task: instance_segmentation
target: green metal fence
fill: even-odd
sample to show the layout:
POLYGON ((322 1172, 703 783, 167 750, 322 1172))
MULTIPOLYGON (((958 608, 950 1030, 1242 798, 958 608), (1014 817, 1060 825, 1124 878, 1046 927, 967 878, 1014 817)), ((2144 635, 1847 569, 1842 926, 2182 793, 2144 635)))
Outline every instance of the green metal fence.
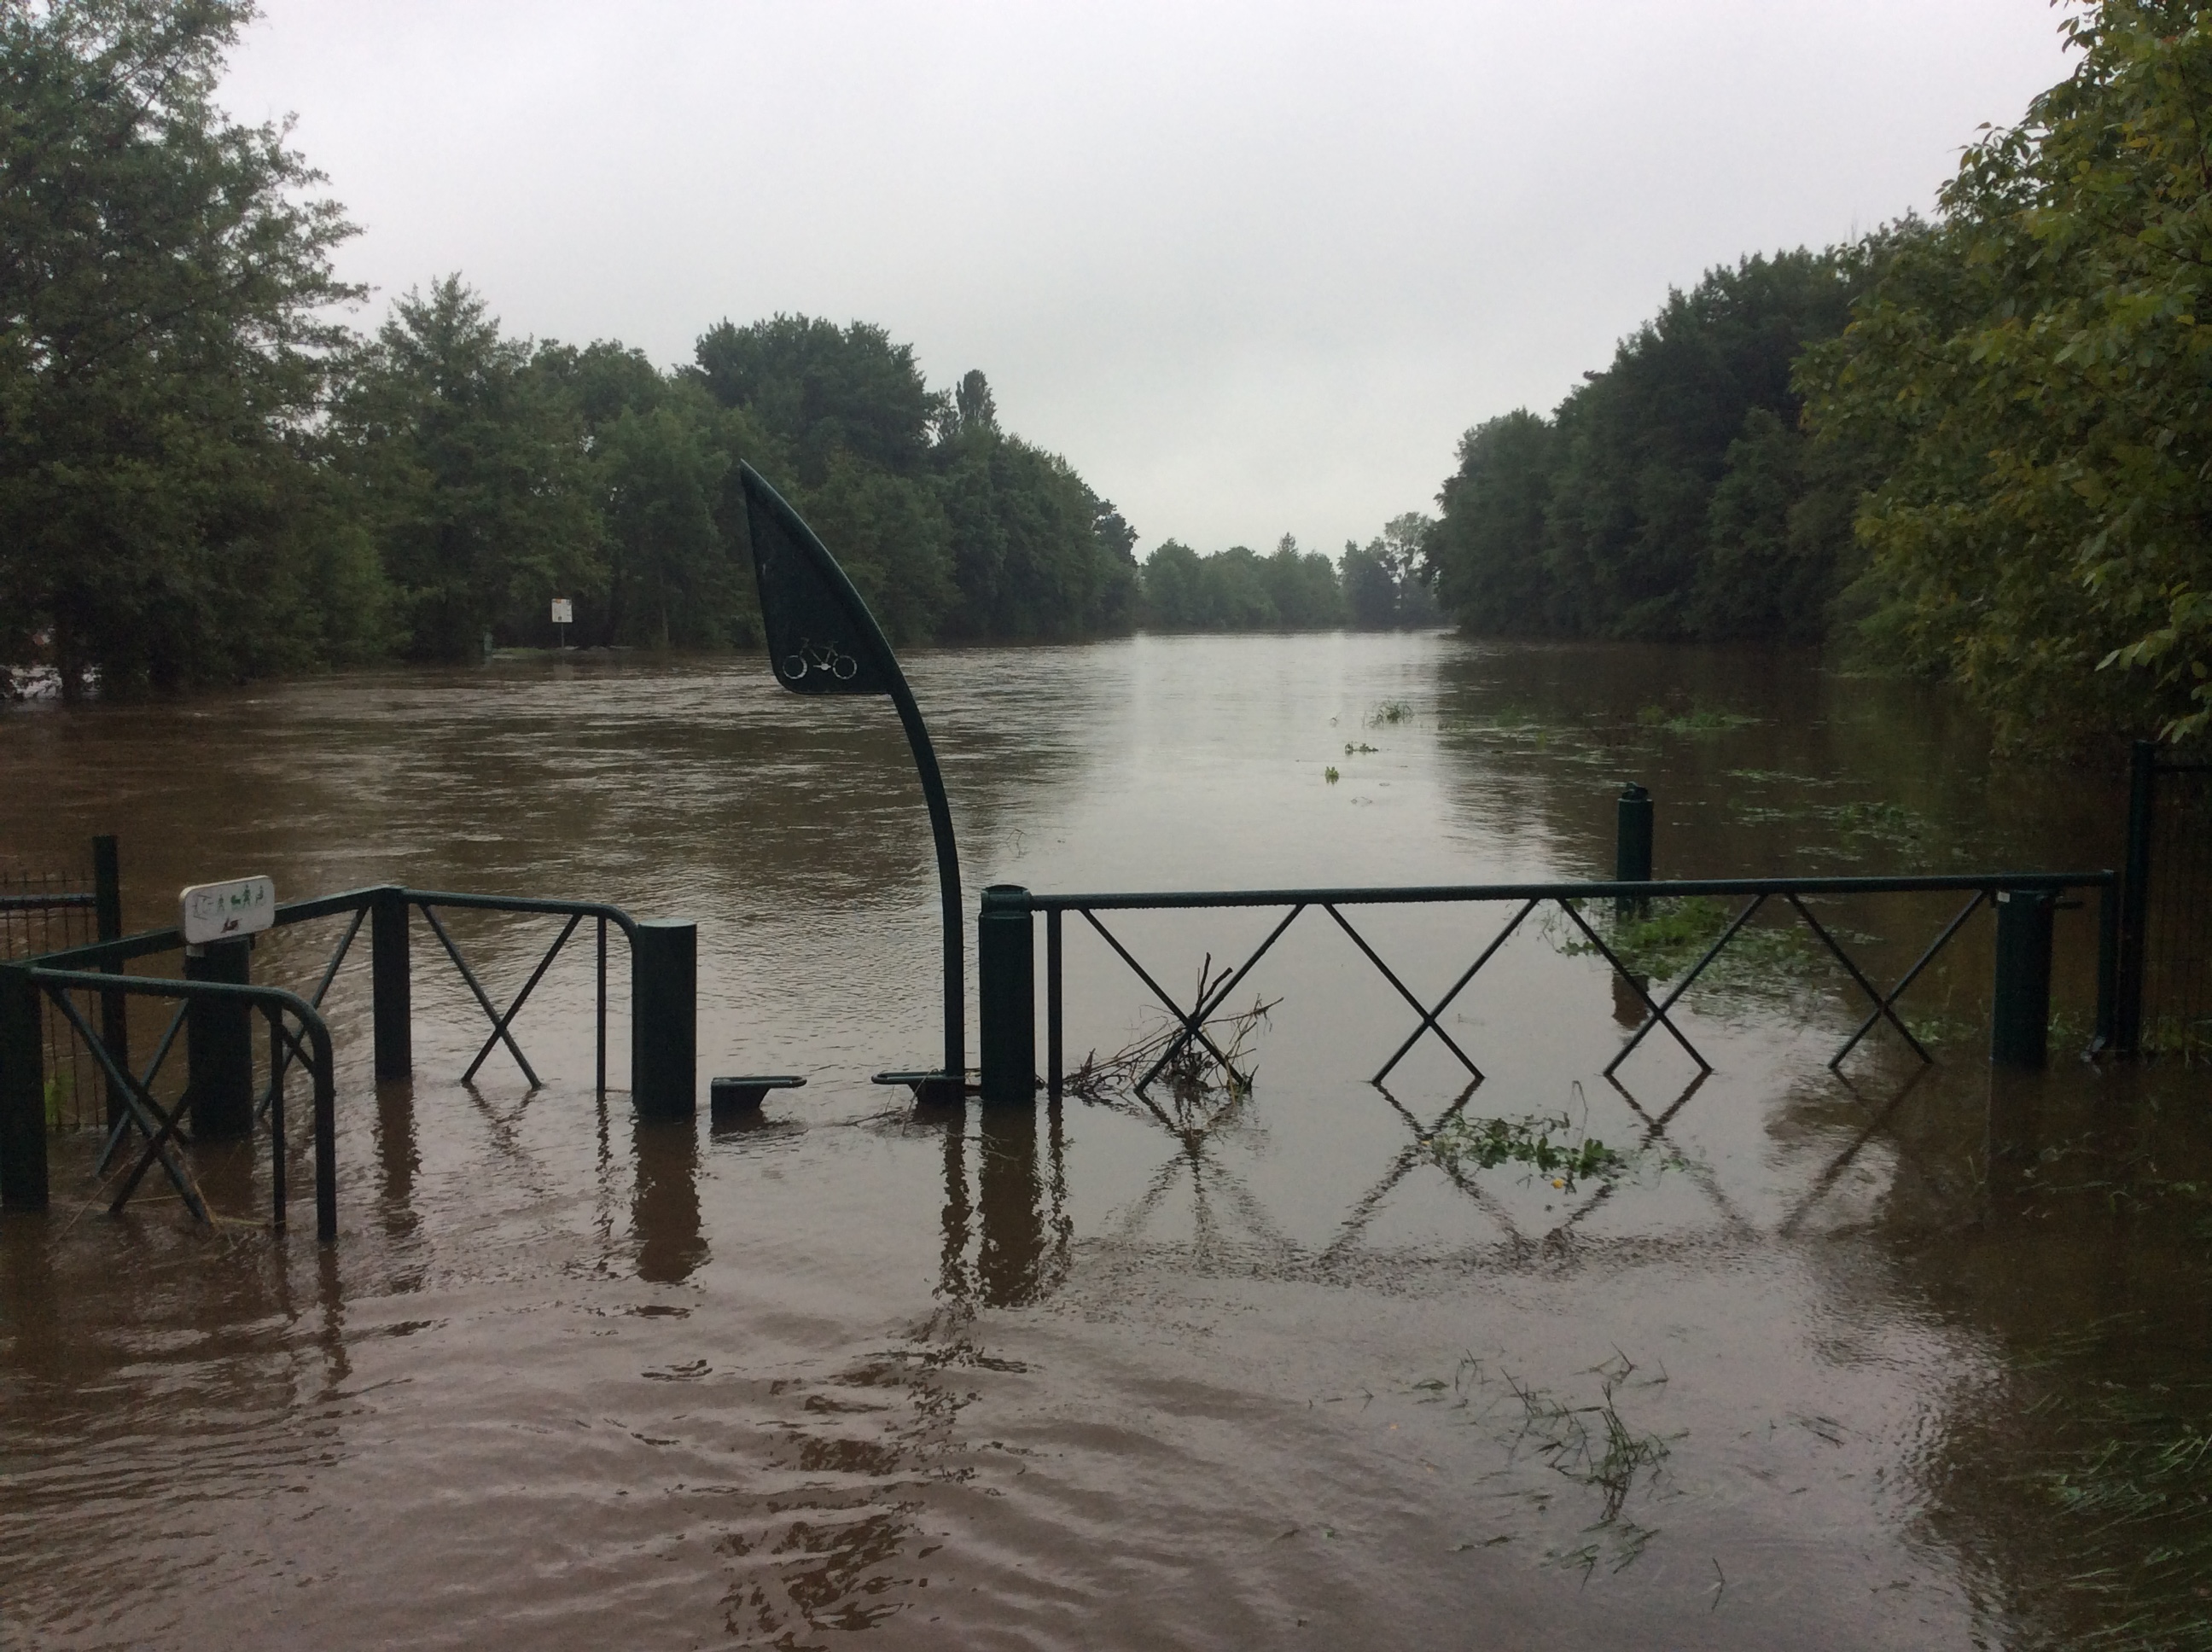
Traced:
POLYGON ((1044 894, 1003 884, 985 890, 979 926, 983 1096, 986 1101, 1024 1101, 1036 1088, 1033 914, 1045 914, 1045 1087, 1057 1096, 1066 1079, 1063 1028, 1065 915, 1075 914, 1168 1011, 1176 1029, 1135 1084, 1141 1093, 1187 1049, 1199 1048, 1233 1074, 1234 1060, 1217 1045, 1207 1023, 1304 914, 1323 914, 1401 998, 1413 1020, 1372 1078, 1378 1085, 1424 1036, 1437 1038, 1478 1082, 1483 1071, 1441 1024, 1450 1005, 1540 908, 1553 908, 1589 951, 1601 957, 1642 1013, 1639 1024, 1603 1070, 1610 1077, 1656 1031, 1662 1031, 1705 1072, 1712 1067, 1673 1015, 1684 995, 1764 908, 1778 905, 1810 932, 1865 999, 1865 1017, 1829 1061, 1837 1067, 1876 1026, 1886 1022, 1923 1062, 1934 1059, 1898 1012, 1900 999, 1980 909, 1997 913, 1990 1059, 2002 1064, 2041 1066, 2047 1053, 2053 909, 2073 890, 2098 892, 2098 1043, 2112 1038, 2119 926, 2117 875, 2099 871, 1923 876, 1580 881, 1414 887, 1044 894), (1279 908, 1284 914, 1242 963, 1203 983, 1187 1006, 1103 920, 1102 913, 1279 908), (1348 914, 1362 908, 1433 904, 1508 906, 1511 916, 1434 1004, 1414 993, 1348 914), (1741 902, 1701 957, 1660 999, 1590 921, 1584 908, 1611 902, 1616 909, 1690 897, 1741 902), (1836 931, 1808 904, 1825 898, 1919 893, 1965 895, 1967 899, 1886 988, 1869 975, 1836 931))

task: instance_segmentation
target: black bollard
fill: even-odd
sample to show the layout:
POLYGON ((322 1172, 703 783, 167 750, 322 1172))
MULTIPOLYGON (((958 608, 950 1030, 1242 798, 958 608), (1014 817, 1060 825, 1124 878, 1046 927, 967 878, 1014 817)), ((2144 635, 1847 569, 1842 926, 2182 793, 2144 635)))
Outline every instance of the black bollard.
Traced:
POLYGON ((1996 893, 1997 914, 1990 1060, 1997 1066, 2041 1067, 2046 1065, 2053 929, 2053 896, 2046 891, 2000 890, 1996 893))
POLYGON ((410 951, 410 906, 401 890, 380 890, 373 898, 370 915, 372 952, 372 1011, 374 1078, 380 1082, 407 1079, 411 1074, 411 969, 410 951))
POLYGON ((38 993, 25 969, 0 966, 0 1211, 43 1211, 47 1207, 49 1188, 41 1029, 38 993))
MULTIPOLYGON (((242 1000, 193 999, 186 1012, 187 1088, 191 1132, 195 1140, 234 1139, 251 1134, 254 1108, 251 1006, 242 1000)), ((242 985, 250 983, 251 939, 216 941, 186 951, 184 970, 185 980, 242 985)))
POLYGON ((640 921, 632 940, 632 1095, 636 1114, 646 1119, 688 1118, 696 1113, 696 925, 691 921, 640 921))
POLYGON ((978 952, 981 1098, 986 1104, 1031 1104, 1036 1087, 1035 1009, 1033 914, 1026 887, 995 884, 983 891, 978 924, 978 952))
MULTIPOLYGON (((1621 882, 1649 882, 1653 878, 1654 805, 1651 794, 1640 784, 1632 783, 1621 793, 1617 806, 1615 880, 1621 882)), ((1649 913, 1648 899, 1623 897, 1616 900, 1616 917, 1643 916, 1649 913)))

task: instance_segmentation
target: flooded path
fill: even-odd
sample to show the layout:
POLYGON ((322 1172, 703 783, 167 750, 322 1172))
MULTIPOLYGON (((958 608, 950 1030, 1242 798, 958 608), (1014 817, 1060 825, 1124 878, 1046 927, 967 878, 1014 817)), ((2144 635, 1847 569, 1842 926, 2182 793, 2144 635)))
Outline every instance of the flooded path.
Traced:
MULTIPOLYGON (((1604 1083, 1628 1019, 1601 963, 1532 918, 1443 1020, 1487 1076, 1477 1087, 1431 1038, 1379 1090, 1364 1081, 1415 1018, 1338 931, 1301 920, 1256 974, 1251 1091, 920 1112, 868 1075, 930 1062, 936 1028, 936 894, 927 831, 895 719, 875 702, 797 701, 742 660, 518 662, 301 683, 155 708, 28 708, 0 718, 0 853, 36 868, 80 862, 88 833, 120 835, 129 926, 166 923, 182 884, 266 872, 284 898, 370 883, 592 899, 701 923, 701 1071, 809 1073, 751 1126, 645 1126, 592 1090, 592 974, 581 953, 557 964, 516 1025, 544 1089, 500 1058, 459 1087, 483 1023, 417 925, 415 1083, 370 1083, 365 957, 338 978, 340 1242, 262 1231, 266 1167, 233 1145, 197 1150, 224 1227, 196 1232, 173 1202, 84 1211, 94 1135, 58 1144, 54 1212, 0 1224, 0 1643, 42 1647, 374 1645, 1868 1647, 2059 1644, 2142 1619, 2170 1643, 2197 1585, 2046 1477, 2101 1441, 2148 1454, 2202 1425, 2212 1157, 2202 1069, 2086 1067, 2094 914, 2061 914, 2052 1069, 1994 1078, 1986 1065, 1987 918, 1905 1002, 1943 1060, 1926 1072, 1890 1033, 1828 1072, 1861 1010, 1847 980, 1776 932, 1686 1005, 1712 1076, 1654 1042, 1604 1083), (1601 1139, 1616 1159, 1566 1184, 1479 1154, 1483 1120, 1601 1139), (2067 1584, 2101 1565, 2130 1568, 2124 1598, 2067 1584)), ((1443 636, 1157 637, 1087 647, 921 654, 908 667, 945 763, 969 893, 998 880, 1047 890, 1429 883, 1606 875, 1621 784, 1656 793, 1660 876, 2102 867, 2118 857, 2118 785, 1988 762, 1982 732, 1923 689, 1828 676, 1787 655, 1476 645, 1443 636)), ((1158 1023, 1143 988, 1101 941, 1069 928, 1069 1048, 1109 1055, 1158 1023)), ((1361 930, 1426 1000, 1441 994, 1509 913, 1377 911, 1361 930)), ((1133 914, 1113 927, 1172 987, 1250 950, 1279 914, 1133 914)), ((1893 978, 1957 905, 1894 898, 1836 912, 1851 945, 1893 978)), ((456 926, 503 1000, 551 937, 543 922, 482 914, 456 926)), ((336 932, 264 938, 257 980, 311 981, 336 932)))

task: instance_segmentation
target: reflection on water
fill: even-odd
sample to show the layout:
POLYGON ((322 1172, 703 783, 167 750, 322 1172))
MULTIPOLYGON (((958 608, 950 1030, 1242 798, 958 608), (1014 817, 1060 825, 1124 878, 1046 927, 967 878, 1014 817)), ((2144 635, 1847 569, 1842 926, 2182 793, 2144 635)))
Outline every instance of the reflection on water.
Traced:
MULTIPOLYGON (((1982 1060, 1989 937, 1978 920, 1904 1002, 1944 1060, 1924 1072, 1887 1028, 1826 1070, 1864 1006, 1828 961, 1777 947, 1673 1011, 1716 1071, 1656 1038, 1602 1078, 1644 1005, 1596 960, 1525 924, 1376 1088, 1365 1082, 1420 1017, 1334 927, 1294 925, 1246 985, 1262 999, 1250 1088, 1112 1090, 1030 1108, 889 1109, 866 1074, 925 1055, 936 1037, 934 869, 896 725, 872 702, 793 703, 744 661, 543 664, 321 680, 177 705, 0 717, 0 850, 61 865, 92 830, 120 833, 131 920, 153 924, 181 884, 266 871, 287 896, 375 881, 612 899, 640 914, 699 920, 702 1070, 808 1072, 751 1120, 643 1125, 629 1113, 618 958, 611 1095, 592 1094, 589 961, 563 956, 517 1020, 543 1090, 495 1063, 462 1088, 482 1015, 435 955, 417 958, 415 1081, 369 1082, 365 959, 349 961, 329 1000, 340 1054, 341 1244, 260 1233, 267 1168, 245 1144, 202 1144, 194 1162, 230 1222, 209 1236, 152 1196, 115 1221, 88 1200, 93 1141, 60 1144, 53 1216, 0 1224, 1 1644, 454 1643, 1058 1644, 2064 1644, 2144 1613, 2146 1645, 2187 1639, 2202 1498, 2147 1453, 2203 1432, 2212 1162, 2199 1069, 1991 1074, 1982 1060), (1441 1150, 1454 1125, 1554 1118, 1620 1151, 1626 1170, 1572 1186, 1441 1150)), ((971 885, 1155 889, 1601 875, 1623 783, 1655 792, 1662 875, 2106 865, 2119 800, 2103 782, 1991 766, 1978 731, 1921 688, 1840 679, 1786 654, 1471 645, 1444 637, 1247 637, 923 655, 912 668, 944 757, 971 885)), ((1437 1002, 1510 914, 1371 909, 1358 927, 1423 1005, 1437 1002)), ((1069 926, 1070 1053, 1124 1051, 1162 1023, 1119 957, 1069 926)), ((1281 914, 1127 914, 1115 931, 1165 981, 1253 951, 1281 914)), ((1832 918, 1876 976, 1905 968, 1953 905, 1902 898, 1837 908, 1832 918)), ((545 926, 507 914, 453 913, 455 936, 505 1003, 543 952, 545 926)), ((2093 917, 2061 918, 2061 1034, 2087 1009, 2093 917)), ((255 953, 258 979, 313 983, 333 937, 283 931, 255 953)))
POLYGON ((637 1242, 637 1274, 641 1279, 656 1284, 680 1285, 708 1258, 708 1247, 702 1230, 697 1177, 696 1124, 693 1120, 650 1121, 641 1118, 633 1122, 633 1189, 630 1216, 637 1242))
POLYGON ((948 1300, 993 1308, 1020 1308, 1048 1295, 1066 1274, 1073 1228, 1068 1214, 1062 1102, 1054 1100, 1041 1107, 929 1108, 922 1113, 944 1133, 944 1195, 940 1294, 948 1300))

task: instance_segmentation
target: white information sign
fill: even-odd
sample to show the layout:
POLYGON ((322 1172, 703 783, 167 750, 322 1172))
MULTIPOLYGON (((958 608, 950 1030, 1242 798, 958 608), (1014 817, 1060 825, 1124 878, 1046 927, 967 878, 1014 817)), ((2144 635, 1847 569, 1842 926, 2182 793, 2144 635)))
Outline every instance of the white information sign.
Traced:
POLYGON ((571 599, 556 598, 550 600, 551 622, 557 625, 566 625, 574 623, 573 603, 571 599))
POLYGON ((179 896, 180 927, 187 945, 200 945, 254 933, 271 927, 276 904, 272 880, 264 875, 232 881, 188 887, 179 896))

